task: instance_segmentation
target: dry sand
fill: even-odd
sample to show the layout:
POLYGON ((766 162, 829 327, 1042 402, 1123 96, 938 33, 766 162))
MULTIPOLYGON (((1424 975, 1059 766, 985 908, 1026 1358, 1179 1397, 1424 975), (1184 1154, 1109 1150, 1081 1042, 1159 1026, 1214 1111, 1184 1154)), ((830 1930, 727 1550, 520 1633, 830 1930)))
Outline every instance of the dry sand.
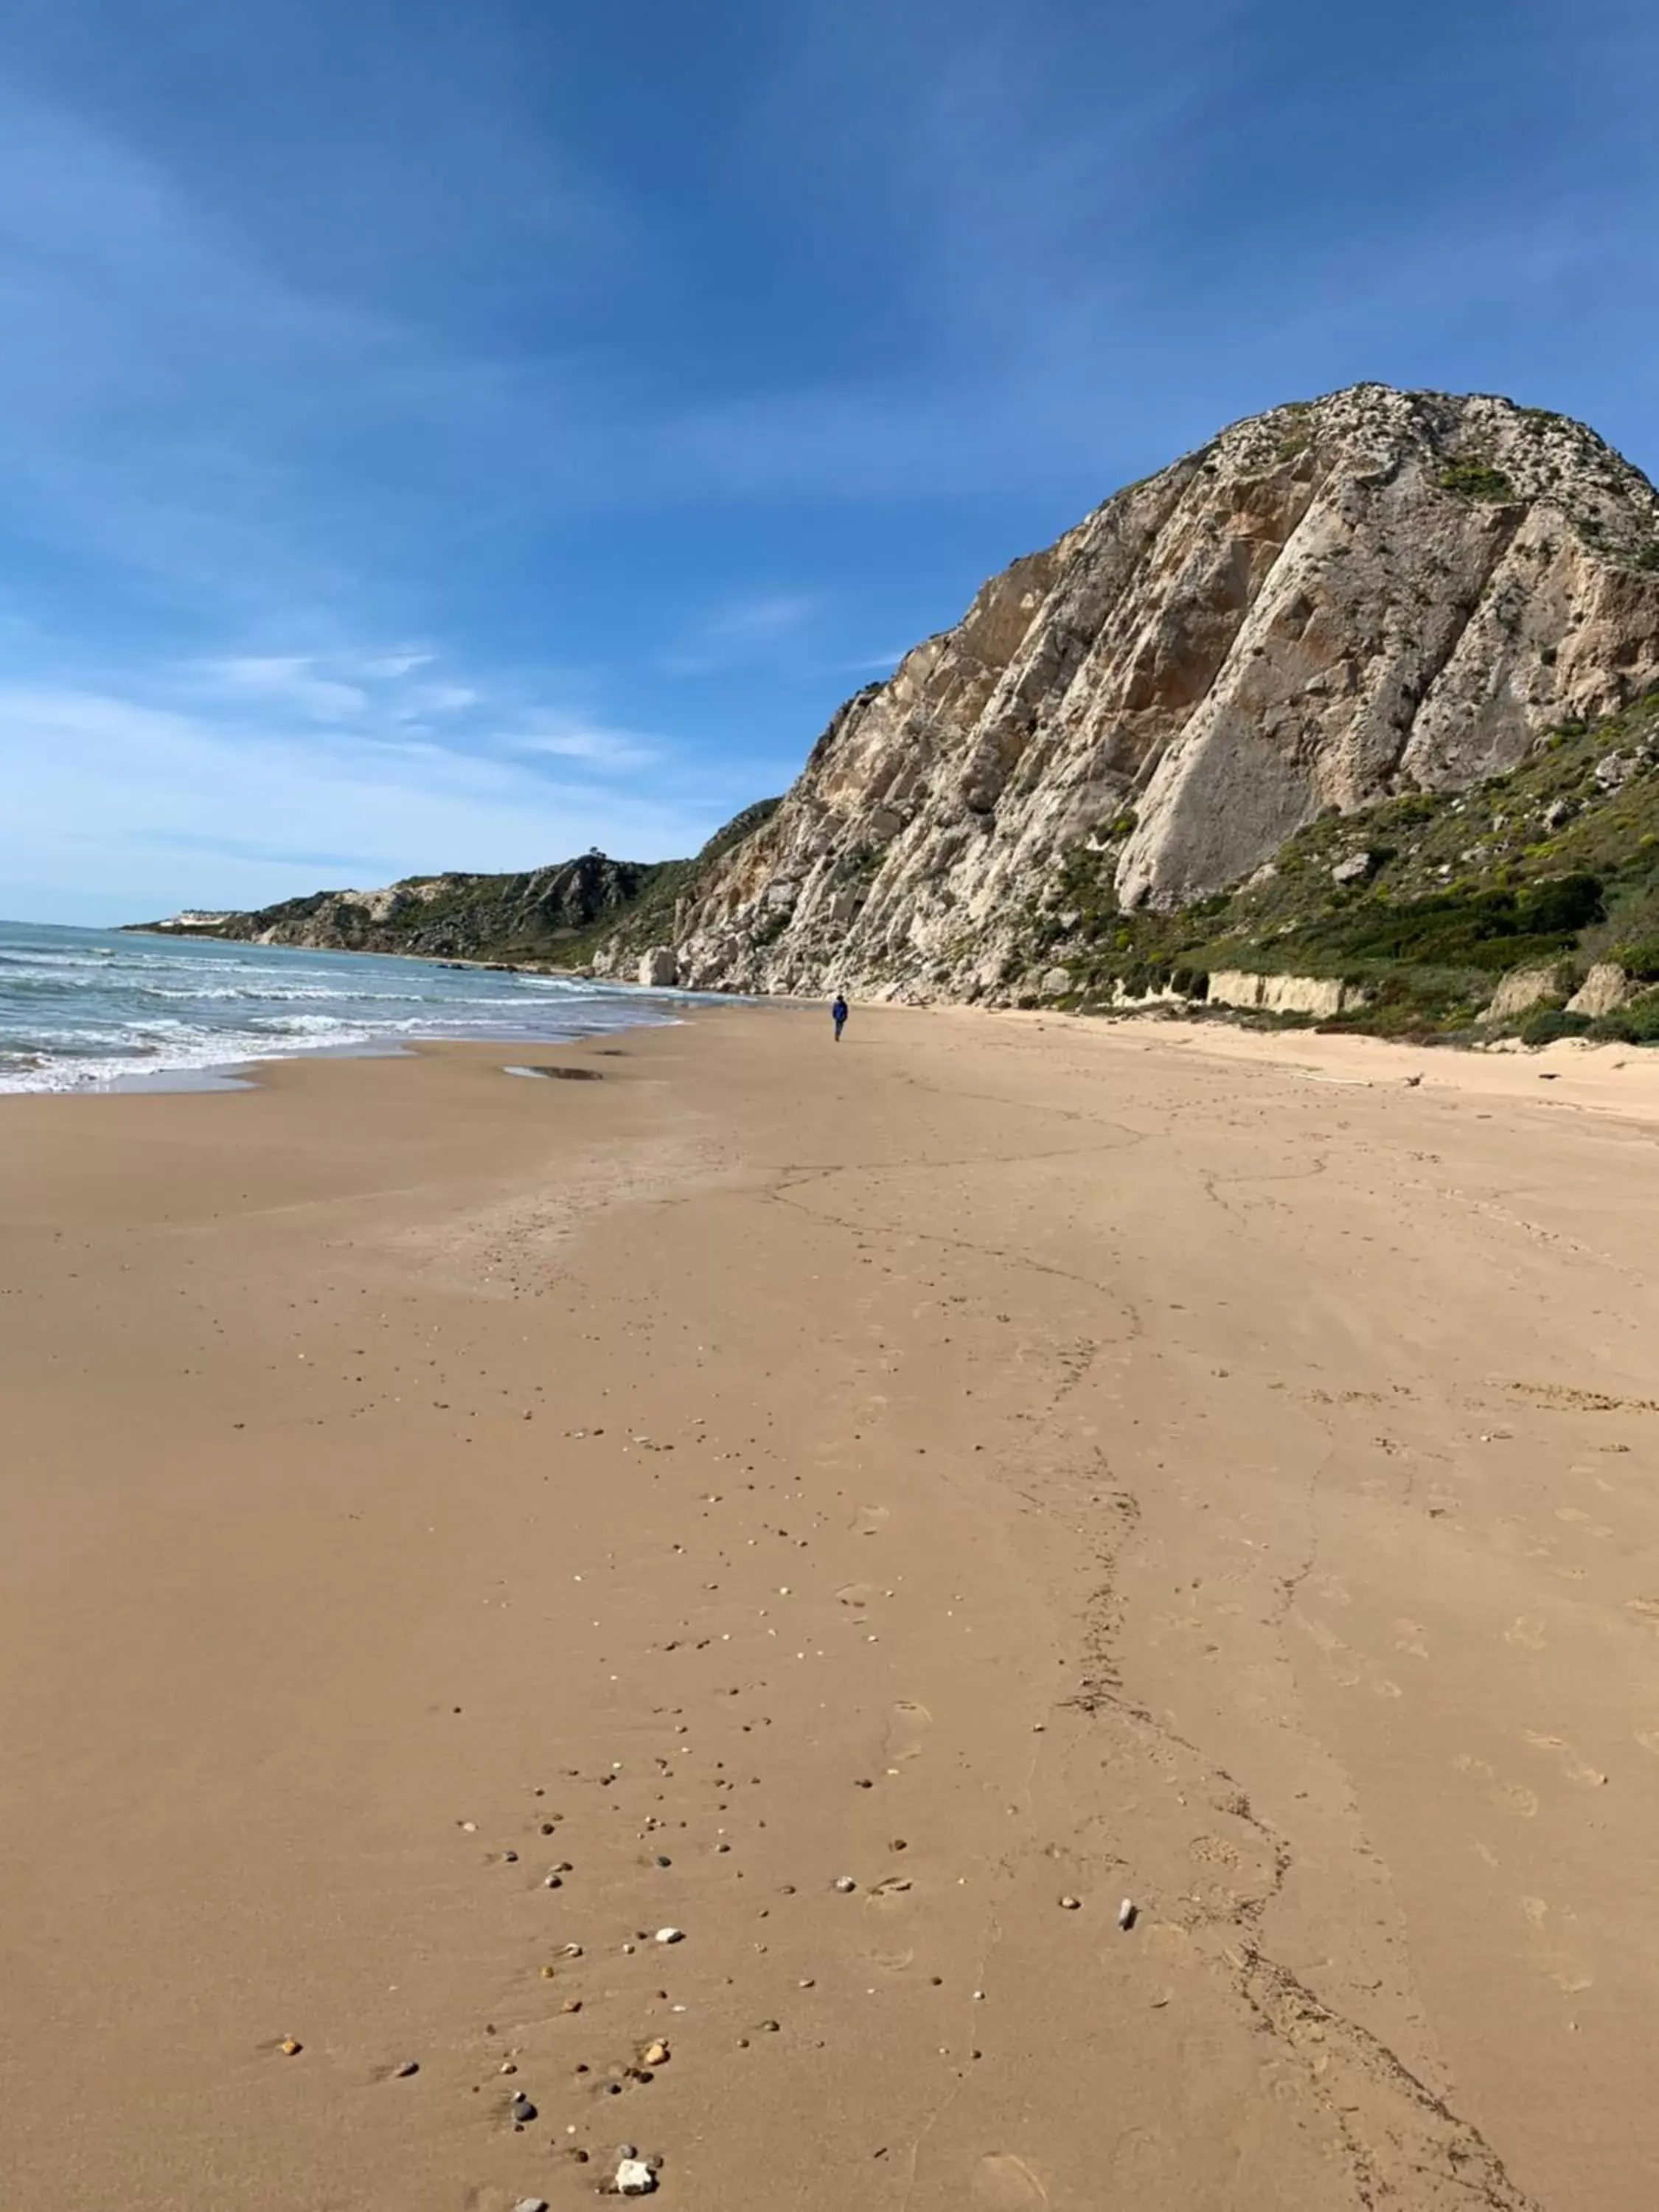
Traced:
POLYGON ((21 2212, 489 2212, 588 2203, 625 2142, 663 2161, 659 2202, 690 2212, 1262 2212, 1470 2207, 1650 2212, 1659 2143, 1647 2066, 1659 1971, 1651 1859, 1659 1823, 1659 1370, 1653 1279, 1657 1084, 1646 1066, 1418 1058, 1330 1043, 862 1010, 839 1050, 818 1013, 763 1008, 557 1052, 441 1048, 411 1061, 279 1066, 246 1096, 1 1100, 1 2201, 21 2212), (595 1068, 601 1083, 507 1080, 506 1059, 595 1068))

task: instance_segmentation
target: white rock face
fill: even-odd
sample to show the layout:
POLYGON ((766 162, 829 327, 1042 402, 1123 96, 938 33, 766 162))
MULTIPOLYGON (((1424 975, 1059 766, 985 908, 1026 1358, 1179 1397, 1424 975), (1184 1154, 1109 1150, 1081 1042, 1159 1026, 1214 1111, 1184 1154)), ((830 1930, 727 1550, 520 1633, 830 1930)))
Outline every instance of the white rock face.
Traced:
POLYGON ((1026 905, 1079 846, 1113 854, 1119 903, 1171 906, 1237 882, 1315 815, 1413 788, 1461 787, 1516 764, 1553 723, 1612 710, 1659 675, 1659 511, 1653 487, 1587 428, 1492 398, 1415 394, 1367 385, 1243 422, 1152 478, 1120 492, 1048 550, 1022 559, 983 588, 958 626, 916 647, 892 676, 840 709, 778 812, 721 861, 679 920, 679 973, 702 986, 919 999, 1006 994, 1006 962, 1026 905))
POLYGON ((678 981, 678 964, 672 947, 658 946, 650 949, 641 958, 637 978, 641 985, 649 988, 672 988, 678 981))
POLYGON ((1367 994, 1362 987, 1346 985, 1336 979, 1218 970, 1209 977, 1208 1003, 1272 1012, 1293 1012, 1322 1018, 1333 1018, 1364 1003, 1367 994))
POLYGON ((1614 1011, 1633 994, 1632 983, 1623 967, 1615 963, 1598 963, 1591 967, 1584 981, 1567 1003, 1566 1012, 1595 1018, 1614 1011))
POLYGON ((1512 1019, 1559 994, 1562 988, 1562 971, 1559 963, 1553 965, 1510 970, 1502 976, 1492 999, 1481 1018, 1489 1021, 1512 1019))

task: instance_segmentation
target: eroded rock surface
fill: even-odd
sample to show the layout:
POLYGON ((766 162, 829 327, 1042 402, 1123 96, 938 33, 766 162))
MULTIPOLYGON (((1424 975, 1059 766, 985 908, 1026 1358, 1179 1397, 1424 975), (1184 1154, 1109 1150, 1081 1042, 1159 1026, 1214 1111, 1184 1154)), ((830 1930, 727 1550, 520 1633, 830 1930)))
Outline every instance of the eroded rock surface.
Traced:
POLYGON ((708 872, 678 919, 679 977, 705 987, 783 992, 836 988, 908 999, 1001 994, 1023 913, 1079 846, 1112 853, 1119 903, 1175 906, 1239 880, 1322 810, 1349 810, 1401 789, 1461 787, 1516 765, 1551 725, 1612 710, 1659 678, 1659 501, 1646 479, 1583 426, 1494 398, 1404 393, 1371 384, 1252 418, 1107 502, 1049 549, 1018 561, 983 588, 959 625, 913 649, 892 676, 840 709, 778 811, 708 872))

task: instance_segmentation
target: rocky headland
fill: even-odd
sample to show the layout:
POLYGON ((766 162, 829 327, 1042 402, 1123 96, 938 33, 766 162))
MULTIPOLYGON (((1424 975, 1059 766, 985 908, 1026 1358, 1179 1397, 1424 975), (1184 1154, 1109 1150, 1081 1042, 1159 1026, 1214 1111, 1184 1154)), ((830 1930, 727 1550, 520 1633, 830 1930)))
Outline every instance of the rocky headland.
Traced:
MULTIPOLYGON (((1462 979, 1406 993, 1413 1018, 1452 1024, 1488 1012, 1506 951, 1467 950, 1525 938, 1520 953, 1566 960, 1540 997, 1566 1004, 1605 945, 1588 933, 1659 937, 1659 886, 1645 811, 1654 764, 1643 702, 1659 680, 1659 496, 1644 476, 1581 423, 1495 397, 1411 393, 1365 385, 1252 417, 1105 502, 1073 530, 986 584, 957 627, 926 641, 836 713, 783 801, 740 816, 694 860, 643 866, 595 855, 523 877, 442 877, 214 920, 212 933, 463 957, 550 958, 606 973, 734 991, 1106 1005, 1169 994, 1207 997, 1215 975, 1282 975, 1296 931, 1357 909, 1381 925, 1403 902, 1498 893, 1489 921, 1435 966, 1462 979), (1595 882, 1551 902, 1540 928, 1526 904, 1534 888, 1571 873, 1595 882), (1431 836, 1481 792, 1492 799, 1482 821, 1431 836), (1571 745, 1573 779, 1540 759, 1571 745)), ((1339 931, 1301 963, 1331 990, 1281 1011, 1364 1019, 1411 945, 1368 951, 1339 931)))

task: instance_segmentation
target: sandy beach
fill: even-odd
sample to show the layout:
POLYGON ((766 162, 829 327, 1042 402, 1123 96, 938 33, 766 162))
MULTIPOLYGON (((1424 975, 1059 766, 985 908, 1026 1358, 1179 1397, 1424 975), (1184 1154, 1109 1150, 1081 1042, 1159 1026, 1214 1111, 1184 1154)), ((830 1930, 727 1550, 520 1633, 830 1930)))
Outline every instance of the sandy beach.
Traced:
POLYGON ((1259 2212, 1481 2208, 1650 2212, 1659 2141, 1645 2071, 1659 1977, 1650 1864, 1659 1816, 1659 1304, 1653 1291, 1659 1070, 1628 1054, 1472 1058, 1322 1039, 861 1008, 838 1049, 819 1011, 778 1006, 555 1049, 445 1045, 406 1059, 273 1065, 241 1095, 0 1098, 0 2198, 20 2212, 492 2212, 588 2203, 631 2145, 676 2212, 1259 2212), (526 1061, 601 1080, 508 1079, 526 1061))

